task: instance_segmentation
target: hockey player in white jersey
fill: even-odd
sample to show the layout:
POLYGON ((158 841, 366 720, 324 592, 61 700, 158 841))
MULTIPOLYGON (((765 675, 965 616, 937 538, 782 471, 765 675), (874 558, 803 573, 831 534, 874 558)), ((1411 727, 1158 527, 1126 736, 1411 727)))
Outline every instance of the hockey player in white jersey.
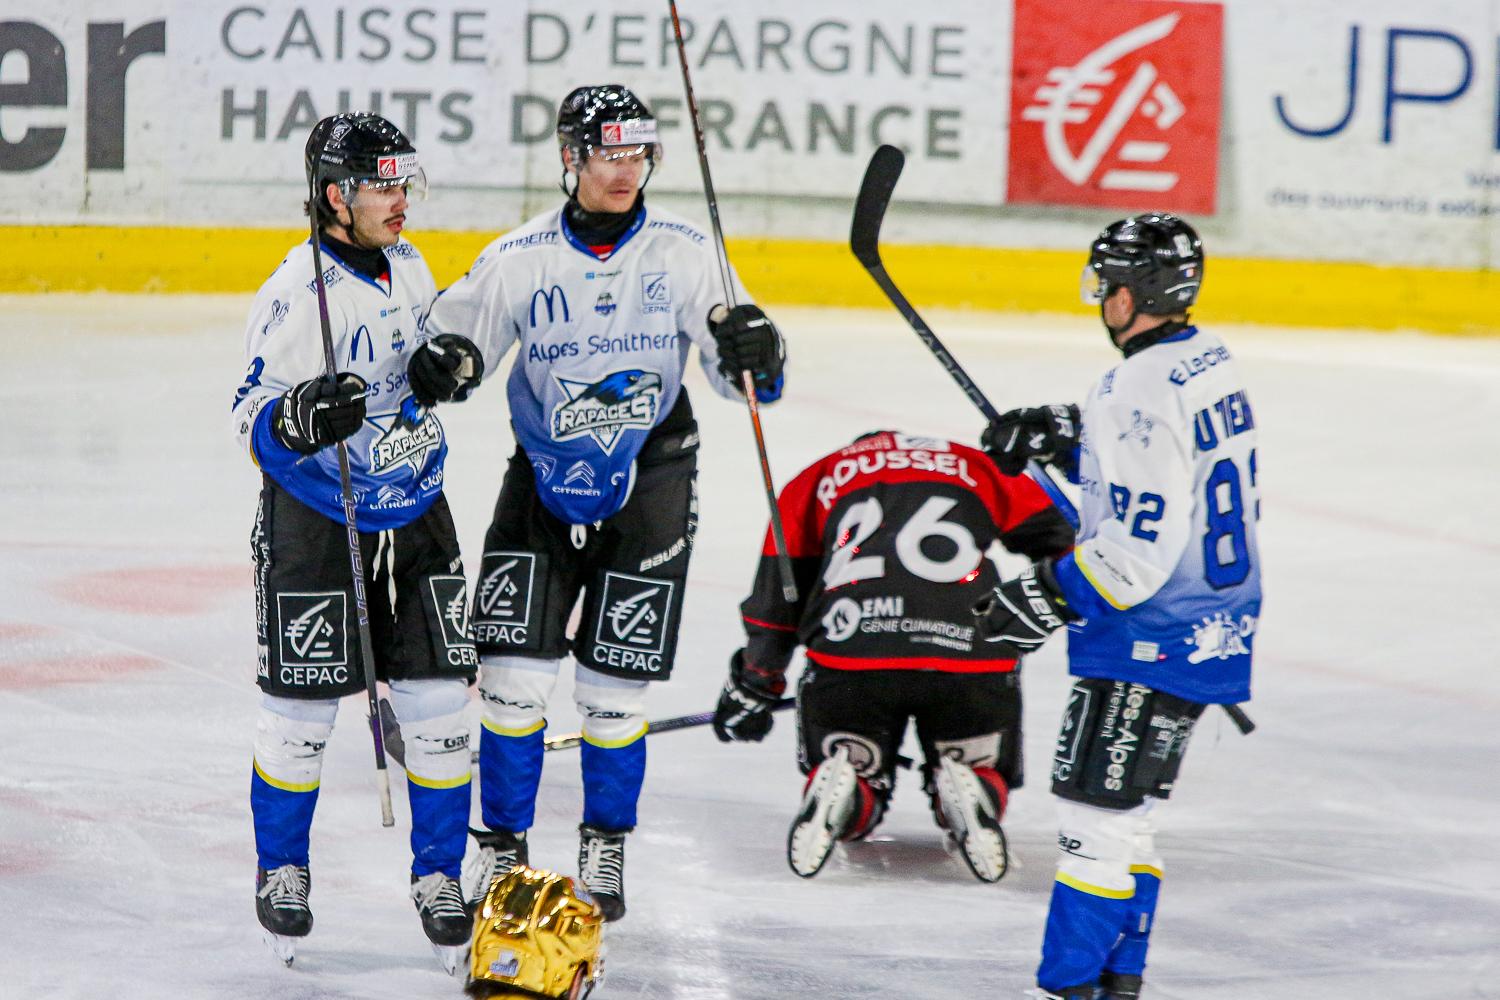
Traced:
POLYGON ((1204 258, 1199 237, 1187 223, 1168 214, 1149 214, 1114 222, 1094 242, 1085 275, 1085 300, 1100 304, 1102 320, 1125 359, 1096 383, 1083 404, 1012 410, 987 427, 983 444, 1003 471, 1017 474, 1030 459, 1052 462, 1082 487, 1080 539, 1072 554, 1036 564, 976 607, 981 631, 992 640, 1033 647, 1069 624, 1069 668, 1076 677, 1053 762, 1053 791, 1059 800, 1061 857, 1052 894, 1037 979, 1042 995, 1059 1000, 1134 1000, 1138 997, 1163 869, 1153 844, 1152 803, 1169 795, 1196 720, 1208 704, 1233 704, 1249 699, 1252 650, 1261 606, 1255 422, 1239 365, 1222 341, 1187 320, 1203 279, 1204 258))
POLYGON ((447 965, 456 967, 471 927, 457 879, 466 845, 469 804, 468 732, 461 715, 478 661, 466 619, 467 593, 454 526, 441 488, 446 447, 440 423, 408 389, 408 359, 424 340, 423 321, 437 290, 420 252, 401 238, 410 188, 425 183, 411 144, 393 124, 374 114, 341 114, 319 122, 306 143, 305 164, 320 232, 329 323, 339 374, 336 386, 321 375, 325 365, 311 241, 294 247, 256 295, 245 335, 248 370, 232 404, 233 429, 264 477, 252 539, 259 641, 258 683, 262 691, 250 792, 258 862, 256 912, 275 951, 290 963, 297 940, 311 931, 309 838, 325 746, 332 732, 340 697, 365 689, 336 444, 347 444, 375 664, 390 687, 405 744, 412 826, 411 892, 425 932, 447 965))
POLYGON ((695 478, 698 432, 681 378, 694 345, 708 381, 721 396, 739 401, 740 372, 751 372, 759 402, 772 402, 781 394, 784 350, 780 333, 735 280, 736 308, 726 308, 711 242, 695 225, 645 203, 644 188, 661 155, 654 117, 636 96, 620 85, 578 87, 563 100, 557 126, 566 203, 521 225, 486 247, 465 277, 438 297, 428 322, 428 332, 467 336, 481 347, 484 372, 495 373, 512 344, 518 352, 507 383, 510 417, 519 444, 504 479, 485 544, 474 609, 483 709, 480 752, 482 895, 492 874, 526 860, 542 763, 544 712, 564 656, 577 658, 575 698, 583 719, 580 873, 611 921, 624 914, 624 836, 633 828, 645 764, 645 688, 671 674, 697 513, 695 478), (583 609, 575 637, 565 631, 581 593, 583 609))

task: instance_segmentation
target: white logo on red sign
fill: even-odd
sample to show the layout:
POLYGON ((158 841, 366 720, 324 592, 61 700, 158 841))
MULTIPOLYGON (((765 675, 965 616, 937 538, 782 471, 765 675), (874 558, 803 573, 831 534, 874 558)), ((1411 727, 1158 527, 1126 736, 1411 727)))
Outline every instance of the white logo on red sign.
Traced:
MULTIPOLYGON (((1150 60, 1139 64, 1127 84, 1107 108, 1102 105, 1100 87, 1114 82, 1116 75, 1111 66, 1123 57, 1171 35, 1181 18, 1176 13, 1158 18, 1114 38, 1071 67, 1055 67, 1048 75, 1048 83, 1035 89, 1035 103, 1022 111, 1025 120, 1042 122, 1046 152, 1053 165, 1073 183, 1080 186, 1091 178, 1126 124, 1139 112, 1165 134, 1184 114, 1184 105, 1150 60), (1104 110, 1080 152, 1074 153, 1065 134, 1065 125, 1087 123, 1099 110, 1104 110)), ((1136 169, 1107 169, 1099 180, 1104 189, 1157 192, 1168 191, 1177 184, 1178 174, 1169 171, 1136 169)), ((1121 145, 1117 158, 1129 164, 1160 163, 1170 151, 1170 143, 1133 140, 1121 145)))
POLYGON ((1222 49, 1222 5, 1171 0, 1135 0, 1131 4, 1101 5, 1089 0, 1017 0, 1011 113, 1008 200, 1019 202, 1150 208, 1175 211, 1212 212, 1215 198, 1222 49))

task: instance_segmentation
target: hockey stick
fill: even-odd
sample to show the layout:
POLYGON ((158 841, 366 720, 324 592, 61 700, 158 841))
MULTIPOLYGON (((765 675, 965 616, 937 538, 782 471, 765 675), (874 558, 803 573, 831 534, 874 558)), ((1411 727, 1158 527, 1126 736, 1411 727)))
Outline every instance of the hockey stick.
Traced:
MULTIPOLYGON (((715 713, 707 712, 670 718, 648 723, 648 732, 652 734, 702 726, 712 723, 715 713)), ((545 739, 545 750, 550 751, 571 749, 580 745, 583 739, 582 733, 571 733, 545 739)), ((796 697, 782 697, 772 704, 771 711, 780 711, 796 704, 796 697)))
MULTIPOLYGON (((377 784, 383 827, 393 827, 394 821, 386 755, 376 691, 376 675, 355 506, 347 447, 342 440, 336 444, 343 505, 358 623, 358 636, 367 691, 369 719, 375 755, 377 784)), ((330 384, 337 384, 337 365, 333 346, 323 273, 318 222, 319 193, 316 179, 318 171, 314 168, 310 188, 309 212, 317 298, 326 376, 330 384)))
MULTIPOLYGON (((705 138, 693 89, 691 84, 684 40, 675 0, 668 0, 689 115, 695 137, 697 153, 712 228, 713 240, 723 288, 727 303, 732 308, 736 305, 733 282, 707 156, 705 138)), ((752 374, 747 370, 741 370, 741 390, 745 398, 754 436, 763 483, 769 507, 771 527, 784 598, 789 604, 799 599, 787 548, 784 529, 777 501, 762 428, 752 374)))
POLYGON ((1256 728, 1256 724, 1237 704, 1225 703, 1220 706, 1243 735, 1250 735, 1256 728))
MULTIPOLYGON (((852 252, 888 298, 969 399, 989 421, 998 420, 999 413, 959 363, 948 351, 887 274, 879 254, 879 234, 888 205, 904 165, 904 154, 893 145, 881 145, 874 153, 866 170, 856 202, 851 229, 850 244, 852 252)), ((1077 510, 1044 468, 1034 460, 1028 463, 1026 470, 1046 493, 1075 529, 1079 523, 1077 510)))
MULTIPOLYGON (((404 767, 404 741, 400 738, 399 728, 390 701, 380 698, 379 707, 382 727, 386 730, 386 744, 390 757, 399 765, 404 767)), ((648 733, 659 733, 705 725, 713 722, 714 712, 707 712, 648 722, 648 733)), ((582 733, 575 732, 548 738, 544 741, 545 750, 550 751, 576 748, 583 740, 582 733)), ((784 697, 774 702, 771 711, 780 711, 796 704, 795 697, 784 697)), ((478 751, 472 754, 471 764, 478 764, 478 751)))

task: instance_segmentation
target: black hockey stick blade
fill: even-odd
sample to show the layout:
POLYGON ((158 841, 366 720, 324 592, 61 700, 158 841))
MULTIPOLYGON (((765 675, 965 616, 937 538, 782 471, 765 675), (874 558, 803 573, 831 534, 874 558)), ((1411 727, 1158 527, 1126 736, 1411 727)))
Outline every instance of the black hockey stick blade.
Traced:
POLYGON ((404 740, 392 706, 388 698, 381 697, 378 702, 379 724, 383 738, 386 755, 400 767, 405 768, 404 740))
POLYGON ((1227 703, 1221 706, 1242 735, 1249 735, 1255 730, 1256 725, 1250 717, 1237 704, 1227 703))
POLYGON ((899 148, 886 144, 877 148, 868 165, 857 197, 851 230, 850 243, 854 255, 867 268, 880 267, 879 236, 885 214, 904 165, 905 156, 899 148))

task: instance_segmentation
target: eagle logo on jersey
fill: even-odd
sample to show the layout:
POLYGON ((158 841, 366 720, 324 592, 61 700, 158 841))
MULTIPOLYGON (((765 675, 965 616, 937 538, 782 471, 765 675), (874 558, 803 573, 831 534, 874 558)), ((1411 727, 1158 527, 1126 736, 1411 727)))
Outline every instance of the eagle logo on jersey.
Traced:
POLYGON ((633 428, 648 429, 655 424, 659 410, 662 382, 658 373, 636 369, 612 372, 593 384, 554 376, 567 399, 554 408, 551 415, 551 435, 554 440, 565 441, 590 435, 606 454, 610 454, 625 430, 633 428))
POLYGON ((408 465, 414 474, 420 474, 431 453, 443 444, 443 432, 440 424, 432 413, 424 411, 410 397, 402 403, 401 413, 380 418, 372 417, 366 418, 385 432, 371 443, 369 470, 374 475, 389 475, 403 465, 408 465), (381 420, 389 421, 388 427, 382 425, 381 420))

